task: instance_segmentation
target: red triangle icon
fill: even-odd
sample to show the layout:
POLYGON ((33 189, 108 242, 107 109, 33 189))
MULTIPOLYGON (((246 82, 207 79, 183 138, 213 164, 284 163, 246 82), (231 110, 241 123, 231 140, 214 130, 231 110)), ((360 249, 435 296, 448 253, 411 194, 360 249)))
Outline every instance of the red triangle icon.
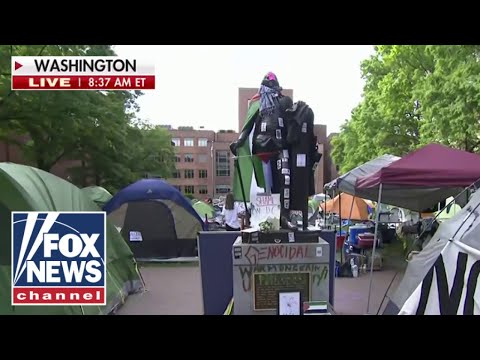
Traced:
POLYGON ((23 65, 15 61, 15 70, 17 70, 23 66, 23 65))

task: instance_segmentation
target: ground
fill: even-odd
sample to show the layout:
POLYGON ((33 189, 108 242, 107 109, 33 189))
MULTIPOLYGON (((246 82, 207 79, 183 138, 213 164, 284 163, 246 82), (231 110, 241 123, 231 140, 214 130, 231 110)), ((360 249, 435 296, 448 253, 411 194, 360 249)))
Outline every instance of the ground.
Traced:
MULTIPOLYGON (((118 310, 118 315, 203 315, 201 280, 199 267, 194 264, 172 264, 160 265, 141 265, 141 272, 147 287, 147 292, 130 296, 124 306, 118 310)), ((373 272, 372 290, 370 301, 370 309, 369 314, 381 313, 388 302, 388 298, 384 298, 386 293, 391 296, 401 280, 406 263, 405 264, 398 251, 384 251, 384 266, 382 270, 373 272), (379 309, 383 299, 383 304, 380 312, 379 309)), ((370 277, 369 272, 357 278, 335 278, 335 302, 334 307, 337 314, 348 315, 363 315, 367 313, 367 306, 370 277)))

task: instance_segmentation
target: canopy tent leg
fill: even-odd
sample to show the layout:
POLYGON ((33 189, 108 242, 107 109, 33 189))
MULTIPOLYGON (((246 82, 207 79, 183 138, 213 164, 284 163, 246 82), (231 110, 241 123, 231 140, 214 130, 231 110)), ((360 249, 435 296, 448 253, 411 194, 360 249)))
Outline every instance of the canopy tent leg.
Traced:
MULTIPOLYGON (((323 211, 324 221, 323 226, 324 224, 324 229, 326 229, 326 218, 327 220, 326 213, 326 204, 327 200, 326 196, 325 197, 324 200, 324 207, 323 211)), ((323 189, 325 190, 325 196, 326 195, 328 194, 328 190, 323 189)))
POLYGON ((375 255, 377 241, 378 235, 378 228, 380 217, 380 211, 383 185, 384 184, 380 183, 379 188, 378 200, 377 204, 376 217, 375 227, 374 240, 372 252, 371 264, 370 273, 369 288, 366 314, 368 315, 369 314, 370 306, 370 302, 372 286, 373 275, 373 271, 375 255))
MULTIPOLYGON (((351 220, 351 216, 353 211, 353 207, 355 200, 355 196, 353 196, 350 210, 349 215, 349 219, 348 217, 349 224, 351 220)), ((341 255, 341 262, 343 265, 343 250, 342 248, 341 255)), ((345 238, 347 238, 349 236, 347 233, 345 238)), ((350 242, 350 239, 349 240, 350 242)))
MULTIPOLYGON (((342 223, 341 206, 341 192, 339 191, 339 222, 339 236, 341 236, 342 232, 342 223)), ((335 238, 335 242, 336 244, 336 240, 335 238)), ((343 247, 342 250, 343 252, 343 247)))

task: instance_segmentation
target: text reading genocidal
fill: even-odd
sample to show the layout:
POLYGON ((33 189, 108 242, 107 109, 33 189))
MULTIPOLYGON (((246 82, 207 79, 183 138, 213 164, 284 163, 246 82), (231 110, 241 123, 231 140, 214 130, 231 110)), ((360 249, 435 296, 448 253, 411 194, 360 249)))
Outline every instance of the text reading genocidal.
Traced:
POLYGON ((137 67, 136 60, 118 59, 109 59, 92 57, 91 59, 63 59, 59 60, 55 59, 34 59, 35 66, 38 72, 52 72, 54 71, 70 73, 93 72, 114 72, 135 73, 137 67))

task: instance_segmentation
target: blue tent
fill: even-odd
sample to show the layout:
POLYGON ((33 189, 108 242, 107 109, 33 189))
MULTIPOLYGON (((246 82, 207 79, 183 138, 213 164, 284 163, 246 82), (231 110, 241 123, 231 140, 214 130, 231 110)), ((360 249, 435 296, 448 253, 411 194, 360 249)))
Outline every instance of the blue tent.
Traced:
POLYGON ((109 218, 117 227, 137 258, 168 258, 197 256, 197 235, 199 231, 206 230, 204 223, 192 206, 190 201, 182 195, 180 191, 164 180, 156 179, 142 179, 128 186, 116 193, 110 201, 103 208, 107 213, 109 218))

